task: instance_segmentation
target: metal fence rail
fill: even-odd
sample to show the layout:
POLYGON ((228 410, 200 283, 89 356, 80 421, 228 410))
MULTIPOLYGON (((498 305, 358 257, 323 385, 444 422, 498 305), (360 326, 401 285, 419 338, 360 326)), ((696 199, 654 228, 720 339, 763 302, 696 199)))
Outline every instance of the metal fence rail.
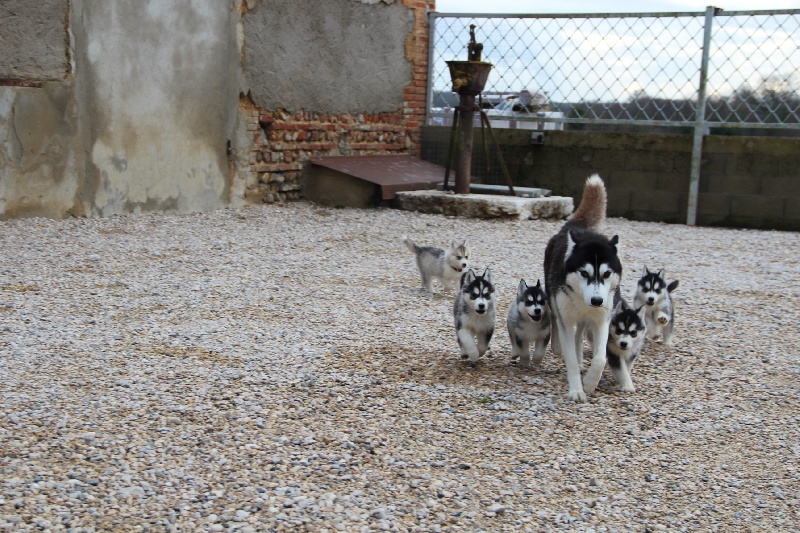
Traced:
POLYGON ((705 12, 506 15, 431 13, 428 89, 428 124, 441 123, 450 117, 458 99, 452 91, 446 60, 465 59, 469 25, 476 24, 476 39, 484 44, 483 60, 494 65, 484 90, 484 107, 497 128, 516 123, 529 129, 559 129, 574 124, 624 125, 695 128, 687 224, 695 224, 702 138, 713 128, 746 128, 760 130, 800 130, 800 9, 727 12, 711 6, 705 12))

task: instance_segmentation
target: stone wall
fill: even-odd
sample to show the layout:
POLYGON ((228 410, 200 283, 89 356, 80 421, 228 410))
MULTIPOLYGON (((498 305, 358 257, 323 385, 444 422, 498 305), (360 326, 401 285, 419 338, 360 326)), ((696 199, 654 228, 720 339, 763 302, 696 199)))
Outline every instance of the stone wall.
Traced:
MULTIPOLYGON (((554 195, 570 196, 579 201, 585 179, 593 172, 599 173, 607 185, 609 198, 608 215, 638 220, 685 224, 687 217, 692 145, 692 135, 561 131, 546 131, 543 145, 531 143, 531 132, 523 130, 494 130, 515 185, 552 189, 554 195)), ((800 138, 787 138, 707 136, 703 148, 696 224, 722 226, 793 230, 800 230, 800 138)), ((445 165, 450 128, 425 127, 423 133, 422 159, 445 165)), ((493 150, 488 150, 492 173, 486 174, 480 131, 476 129, 473 172, 483 183, 504 184, 493 150)))

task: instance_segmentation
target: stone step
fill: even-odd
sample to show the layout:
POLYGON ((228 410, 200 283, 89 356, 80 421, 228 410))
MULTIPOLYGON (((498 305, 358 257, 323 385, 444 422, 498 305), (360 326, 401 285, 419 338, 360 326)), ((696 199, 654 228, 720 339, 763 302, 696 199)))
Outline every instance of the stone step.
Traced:
POLYGON ((562 220, 573 212, 573 199, 569 197, 552 196, 533 198, 502 196, 494 194, 455 194, 449 191, 429 190, 397 192, 394 204, 397 209, 472 218, 501 218, 562 220))
MULTIPOLYGON (((482 184, 470 183, 470 193, 497 195, 509 195, 509 187, 505 185, 482 184)), ((515 186, 514 190, 516 197, 535 198, 549 196, 552 191, 547 189, 527 187, 519 187, 515 186)), ((437 186, 437 190, 443 191, 444 184, 440 182, 437 186)), ((450 191, 453 185, 452 180, 448 187, 450 191)))

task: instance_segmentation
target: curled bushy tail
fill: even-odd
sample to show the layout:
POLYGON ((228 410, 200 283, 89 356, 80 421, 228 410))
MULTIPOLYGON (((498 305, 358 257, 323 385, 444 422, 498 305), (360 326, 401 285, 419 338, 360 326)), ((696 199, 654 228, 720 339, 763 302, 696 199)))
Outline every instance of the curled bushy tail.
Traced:
POLYGON ((583 196, 579 205, 571 217, 570 221, 584 226, 594 231, 599 231, 604 223, 606 215, 607 203, 606 189, 602 180, 598 174, 594 174, 585 181, 583 196))
POLYGON ((403 236, 403 241, 408 249, 413 253, 416 253, 417 249, 417 245, 406 236, 403 236))

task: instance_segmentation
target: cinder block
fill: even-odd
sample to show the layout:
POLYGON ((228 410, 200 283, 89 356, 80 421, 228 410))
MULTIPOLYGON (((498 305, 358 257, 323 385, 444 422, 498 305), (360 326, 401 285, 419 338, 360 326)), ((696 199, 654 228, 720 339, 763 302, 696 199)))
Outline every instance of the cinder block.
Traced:
POLYGON ((669 213, 677 215, 681 212, 680 200, 681 196, 679 192, 661 191, 650 189, 634 189, 631 193, 631 207, 633 211, 649 211, 661 213, 669 213))
POLYGON ((730 195, 719 194, 701 193, 698 196, 697 215, 713 215, 725 217, 730 215, 730 195))
POLYGON ((669 152, 639 151, 629 150, 625 152, 625 167, 629 170, 656 171, 667 172, 673 170, 673 153, 669 152))
POLYGON ((615 170, 608 184, 613 188, 625 189, 646 190, 651 191, 657 189, 658 177, 658 173, 653 171, 646 171, 623 169, 625 170, 615 170))
POLYGON ((760 193, 767 196, 778 196, 800 198, 800 173, 793 177, 768 177, 762 178, 761 182, 760 193))
POLYGON ((749 217, 759 219, 768 219, 780 216, 784 213, 784 207, 785 199, 780 197, 771 197, 752 195, 744 196, 731 196, 731 217, 749 217))
POLYGON ((756 176, 752 174, 740 173, 725 173, 721 174, 710 174, 706 182, 708 186, 706 192, 719 194, 740 195, 756 195, 760 193, 760 179, 756 176))

